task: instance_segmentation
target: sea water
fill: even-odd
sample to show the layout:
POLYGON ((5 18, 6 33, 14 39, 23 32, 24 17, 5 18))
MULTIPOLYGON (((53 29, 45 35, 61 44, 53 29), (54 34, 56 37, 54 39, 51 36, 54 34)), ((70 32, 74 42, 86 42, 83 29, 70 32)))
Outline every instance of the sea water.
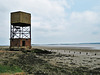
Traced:
POLYGON ((48 46, 51 47, 49 46, 54 47, 80 47, 89 48, 96 49, 100 50, 100 44, 40 44, 36 45, 32 45, 35 46, 48 46))

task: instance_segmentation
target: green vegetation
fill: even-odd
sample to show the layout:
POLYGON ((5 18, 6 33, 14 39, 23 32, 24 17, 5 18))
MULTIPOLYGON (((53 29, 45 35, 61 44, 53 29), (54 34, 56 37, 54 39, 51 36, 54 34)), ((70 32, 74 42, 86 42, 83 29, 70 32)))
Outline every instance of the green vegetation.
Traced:
POLYGON ((19 67, 15 66, 2 65, 0 65, 0 73, 13 73, 22 72, 22 71, 19 67))

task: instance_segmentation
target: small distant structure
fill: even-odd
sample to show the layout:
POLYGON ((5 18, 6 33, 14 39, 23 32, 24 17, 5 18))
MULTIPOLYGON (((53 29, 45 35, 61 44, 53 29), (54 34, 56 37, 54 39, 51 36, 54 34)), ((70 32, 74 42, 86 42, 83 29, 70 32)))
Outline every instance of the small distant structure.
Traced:
POLYGON ((31 14, 29 13, 24 12, 20 11, 16 11, 18 12, 12 12, 11 14, 11 18, 10 33, 10 48, 11 50, 20 49, 18 50, 23 49, 31 49, 31 14))

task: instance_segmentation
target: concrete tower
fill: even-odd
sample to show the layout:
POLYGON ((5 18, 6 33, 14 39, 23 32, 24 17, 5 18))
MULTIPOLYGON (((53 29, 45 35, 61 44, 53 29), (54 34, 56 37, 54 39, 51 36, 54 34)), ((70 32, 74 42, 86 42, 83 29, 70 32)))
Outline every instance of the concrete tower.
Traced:
POLYGON ((11 18, 10 33, 10 49, 14 50, 15 49, 20 49, 18 50, 23 49, 31 49, 31 14, 29 13, 24 12, 20 11, 16 11, 18 12, 12 12, 11 14, 11 18))

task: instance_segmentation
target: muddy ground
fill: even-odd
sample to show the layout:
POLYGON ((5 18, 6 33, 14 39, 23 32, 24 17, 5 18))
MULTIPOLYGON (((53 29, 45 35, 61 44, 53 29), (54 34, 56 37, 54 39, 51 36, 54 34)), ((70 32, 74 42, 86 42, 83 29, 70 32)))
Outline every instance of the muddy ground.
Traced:
POLYGON ((74 66, 75 64, 74 62, 73 64, 70 59, 71 64, 70 62, 70 66, 71 65, 70 67, 68 62, 68 64, 64 64, 62 57, 68 57, 69 59, 73 57, 73 55, 68 54, 64 55, 66 54, 60 54, 56 52, 53 52, 51 51, 47 53, 45 53, 41 52, 43 53, 38 52, 40 53, 32 51, 31 52, 21 51, 8 51, 10 50, 6 48, 5 51, 2 47, 3 50, 0 50, 0 64, 3 65, 18 66, 28 75, 100 75, 100 67, 96 67, 92 69, 87 66, 79 65, 81 66, 74 66), (55 63, 54 61, 54 58, 58 58, 62 60, 63 61, 59 61, 57 59, 55 63))

